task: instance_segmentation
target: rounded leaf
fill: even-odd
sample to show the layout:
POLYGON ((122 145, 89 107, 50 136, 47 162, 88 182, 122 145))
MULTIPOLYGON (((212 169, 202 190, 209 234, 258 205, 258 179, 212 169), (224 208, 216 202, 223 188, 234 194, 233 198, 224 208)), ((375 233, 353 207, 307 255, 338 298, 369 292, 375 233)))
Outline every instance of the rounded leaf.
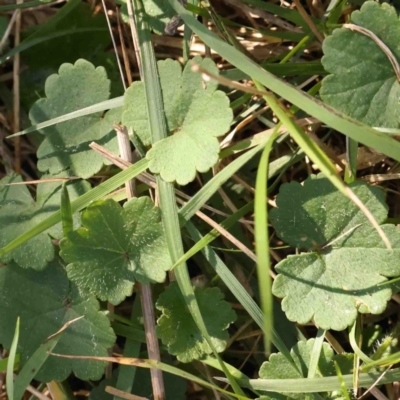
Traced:
MULTIPOLYGON (((156 308, 162 311, 162 315, 157 322, 157 332, 163 343, 168 346, 169 353, 176 356, 182 362, 189 362, 193 360, 200 359, 207 354, 211 354, 212 350, 198 328, 186 306, 184 299, 176 282, 172 282, 166 290, 160 296, 156 304, 156 308)), ((223 295, 218 288, 195 288, 195 295, 208 332, 211 338, 213 345, 218 352, 222 352, 225 348, 229 336, 227 330, 230 324, 236 320, 236 314, 232 309, 230 304, 223 300, 223 295)))
MULTIPOLYGON (((213 82, 203 82, 201 74, 192 71, 191 63, 187 63, 183 71, 178 61, 169 60, 158 62, 158 67, 162 92, 164 109, 168 130, 171 136, 154 144, 152 149, 146 154, 150 162, 149 167, 152 172, 160 174, 163 180, 170 182, 175 181, 179 184, 184 185, 195 179, 196 172, 206 172, 218 162, 219 144, 217 138, 228 131, 233 117, 228 98, 224 92, 216 91, 217 85, 213 82)), ((122 121, 126 126, 130 127, 146 146, 151 144, 150 130, 148 119, 147 105, 143 83, 135 82, 125 93, 122 121)), ((192 61, 215 74, 219 72, 212 60, 195 57, 192 61)))
MULTIPOLYGON (((379 314, 383 312, 392 293, 390 286, 377 286, 389 277, 400 276, 400 267, 398 261, 400 254, 400 229, 392 225, 381 225, 394 250, 388 250, 380 237, 365 216, 350 200, 334 189, 329 180, 320 175, 306 180, 303 187, 297 183, 282 185, 277 201, 278 208, 271 211, 271 221, 280 237, 296 247, 313 248, 317 251, 290 256, 276 265, 276 270, 279 274, 274 282, 272 292, 278 297, 283 298, 282 307, 289 320, 304 324, 313 319, 316 325, 323 329, 343 330, 354 322, 358 312, 365 313, 379 314)), ((376 188, 371 188, 362 183, 355 183, 350 186, 356 194, 365 204, 379 223, 385 221, 387 214, 382 192, 376 188)))
MULTIPOLYGON (((104 116, 100 112, 74 119, 40 130, 45 137, 38 150, 38 169, 43 172, 48 171, 53 174, 69 168, 73 174, 87 179, 98 172, 106 162, 103 157, 92 151, 89 145, 93 140, 115 153, 118 153, 118 144, 116 135, 113 129, 113 124, 120 121, 120 109, 113 109, 104 116)), ((32 107, 29 114, 32 124, 36 124, 95 104, 109 99, 110 83, 103 67, 96 68, 88 61, 80 59, 74 64, 62 64, 58 74, 53 74, 46 80, 45 89, 46 97, 37 101, 32 107)))
POLYGON ((163 282, 166 276, 166 272, 172 265, 166 244, 162 225, 160 219, 160 213, 148 197, 132 198, 122 207, 113 200, 97 201, 90 205, 82 214, 82 228, 70 233, 60 242, 61 256, 67 263, 67 273, 70 280, 76 284, 82 292, 94 294, 100 299, 116 305, 132 294, 133 284, 137 280, 142 283, 157 282, 163 282))

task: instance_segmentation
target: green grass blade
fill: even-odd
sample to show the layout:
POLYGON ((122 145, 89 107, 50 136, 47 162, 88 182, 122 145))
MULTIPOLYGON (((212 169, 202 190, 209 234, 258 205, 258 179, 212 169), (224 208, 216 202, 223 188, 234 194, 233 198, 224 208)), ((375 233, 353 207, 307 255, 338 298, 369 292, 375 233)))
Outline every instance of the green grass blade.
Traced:
POLYGON ((373 363, 374 360, 367 356, 359 347, 357 343, 356 335, 357 325, 357 319, 350 328, 349 339, 351 347, 356 355, 363 361, 368 364, 373 363))
POLYGON ((253 6, 260 9, 281 17, 287 20, 292 22, 297 25, 304 25, 304 21, 298 11, 293 9, 282 7, 278 5, 270 3, 260 0, 243 0, 243 2, 253 6))
POLYGON ((116 322, 112 322, 111 325, 116 335, 127 338, 127 339, 140 343, 146 343, 145 331, 129 326, 116 322))
POLYGON ((334 364, 337 376, 340 383, 342 392, 345 399, 346 400, 351 400, 345 384, 341 370, 339 364, 335 361, 334 360, 334 364))
POLYGON ((332 108, 293 86, 281 80, 263 69, 240 52, 219 38, 206 27, 199 22, 180 4, 178 0, 168 0, 171 5, 183 19, 188 26, 197 34, 202 41, 233 65, 245 73, 258 81, 269 89, 306 112, 333 128, 355 140, 388 156, 400 161, 400 143, 392 138, 365 125, 360 122, 355 120, 332 108))
POLYGON ((17 398, 14 395, 14 366, 17 350, 19 338, 20 328, 20 318, 18 317, 16 322, 16 326, 14 335, 10 349, 9 359, 8 360, 7 367, 6 384, 6 388, 8 399, 13 400, 17 398))
POLYGON ((123 106, 123 96, 104 101, 79 110, 74 111, 41 123, 32 126, 24 130, 8 136, 7 139, 23 135, 34 132, 38 130, 42 129, 83 116, 90 115, 94 113, 116 108, 123 106))
POLYGON ((273 298, 271 288, 270 265, 269 246, 268 223, 267 196, 269 155, 274 141, 276 137, 279 125, 273 135, 272 134, 266 144, 258 166, 255 190, 255 206, 254 210, 255 230, 255 243, 257 259, 257 272, 261 306, 264 317, 264 340, 265 350, 267 354, 271 354, 271 342, 273 322, 273 298))
POLYGON ((357 170, 357 158, 358 146, 358 142, 355 141, 347 137, 346 144, 346 167, 345 171, 344 180, 348 185, 356 180, 357 170))
MULTIPOLYGON (((102 198, 125 183, 146 170, 148 166, 148 161, 144 158, 127 169, 121 172, 89 191, 72 202, 71 205, 72 213, 77 212, 88 206, 92 202, 102 198)), ((61 211, 57 211, 41 222, 35 227, 16 238, 0 250, 0 257, 14 249, 40 233, 41 233, 53 226, 61 221, 61 211)))
POLYGON ((62 225, 63 229, 63 234, 65 238, 72 230, 73 232, 73 215, 69 196, 68 191, 66 185, 66 183, 64 182, 61 189, 61 209, 60 207, 62 225))
POLYGON ((362 372, 363 371, 367 371, 371 368, 378 367, 384 367, 396 364, 400 362, 400 352, 396 352, 396 353, 390 355, 386 357, 382 358, 378 360, 371 360, 373 361, 367 363, 361 367, 362 372))
MULTIPOLYGON (((331 377, 311 378, 289 379, 258 379, 246 381, 247 380, 243 380, 238 381, 243 387, 247 387, 255 390, 259 390, 275 392, 300 393, 308 393, 329 392, 343 389, 336 375, 331 377)), ((379 384, 393 383, 400 380, 400 368, 399 368, 388 371, 383 377, 381 372, 360 373, 359 378, 359 387, 367 388, 371 386, 380 378, 379 384)), ((344 384, 347 389, 353 389, 353 375, 349 374, 347 375, 343 375, 343 380, 344 384)), ((219 380, 226 382, 224 378, 219 380)))

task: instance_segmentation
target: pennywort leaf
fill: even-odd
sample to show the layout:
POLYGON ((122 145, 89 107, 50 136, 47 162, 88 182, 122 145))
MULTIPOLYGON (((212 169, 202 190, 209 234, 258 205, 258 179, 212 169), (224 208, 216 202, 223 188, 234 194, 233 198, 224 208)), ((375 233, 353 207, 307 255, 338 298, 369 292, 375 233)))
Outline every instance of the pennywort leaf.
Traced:
MULTIPOLYGON (((199 73, 192 71, 190 61, 183 70, 178 62, 169 59, 158 63, 158 67, 163 98, 164 110, 170 136, 154 144, 152 148, 147 154, 150 170, 154 173, 159 173, 164 181, 185 185, 194 179, 196 172, 206 172, 218 162, 219 144, 217 138, 227 132, 233 117, 233 113, 229 106, 229 100, 225 93, 216 90, 216 84, 212 82, 205 83, 199 73)), ((122 115, 122 122, 133 130, 140 138, 144 144, 149 145, 151 141, 145 96, 144 86, 142 82, 135 82, 125 93, 124 111, 122 115)), ((199 57, 195 57, 192 61, 214 73, 218 73, 218 69, 210 59, 203 60, 199 57)))
POLYGON ((118 304, 132 294, 133 284, 137 279, 140 283, 163 282, 166 276, 166 272, 172 265, 166 244, 159 211, 148 197, 132 198, 122 207, 113 200, 98 201, 89 206, 82 214, 82 223, 83 227, 71 233, 60 242, 61 256, 68 264, 67 269, 68 278, 78 286, 83 293, 90 293, 96 295, 99 299, 109 301, 113 304, 118 304))
MULTIPOLYGON (((349 200, 336 191, 329 181, 323 175, 305 180, 304 187, 295 182, 283 185, 277 199, 277 208, 272 210, 270 216, 278 236, 293 246, 311 251, 290 256, 276 265, 276 269, 279 274, 273 285, 273 293, 283 299, 282 307, 289 319, 303 324, 313 318, 317 326, 323 329, 341 330, 352 324, 357 316, 356 312, 378 314, 383 312, 391 295, 391 290, 387 287, 378 287, 377 284, 386 281, 388 277, 400 276, 400 268, 397 261, 400 254, 400 231, 395 225, 380 225, 392 244, 394 250, 387 250, 374 228, 370 226, 363 213, 349 200)), ((377 188, 372 188, 362 183, 358 182, 349 186, 366 205, 380 224, 384 222, 387 216, 387 211, 382 192, 377 188)))
MULTIPOLYGON (((119 122, 121 110, 117 108, 109 111, 103 116, 100 112, 74 119, 63 123, 39 130, 46 137, 38 149, 38 169, 43 172, 48 171, 52 174, 68 169, 75 175, 85 178, 89 178, 99 171, 107 161, 98 154, 92 151, 89 146, 90 142, 95 141, 114 153, 118 153, 118 144, 116 135, 113 129, 113 124, 119 122)), ((109 99, 110 83, 103 67, 96 68, 86 60, 80 59, 74 64, 62 64, 58 73, 50 76, 46 81, 45 89, 46 97, 37 101, 32 107, 29 115, 33 125, 98 103, 109 99)))
MULTIPOLYGON (((162 312, 162 316, 157 320, 157 331, 162 341, 168 348, 169 353, 177 356, 178 360, 185 362, 189 362, 196 359, 200 359, 204 356, 213 353, 210 347, 191 316, 185 304, 185 302, 177 284, 173 281, 166 290, 157 300, 156 307, 162 312)), ((229 333, 225 330, 236 320, 236 315, 229 303, 223 300, 223 296, 221 292, 218 288, 195 288, 195 295, 208 332, 214 347, 218 352, 222 352, 225 348, 229 333)))

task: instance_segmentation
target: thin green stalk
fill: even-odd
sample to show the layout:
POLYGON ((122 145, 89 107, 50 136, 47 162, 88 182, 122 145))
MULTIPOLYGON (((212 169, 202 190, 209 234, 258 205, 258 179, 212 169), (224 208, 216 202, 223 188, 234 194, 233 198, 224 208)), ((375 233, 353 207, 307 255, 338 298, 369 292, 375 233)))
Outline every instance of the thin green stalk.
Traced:
POLYGON ((257 174, 255 190, 255 206, 254 210, 255 230, 255 243, 257 258, 257 272, 261 305, 264 316, 264 340, 265 350, 267 354, 271 354, 271 344, 273 321, 273 298, 271 289, 270 264, 269 246, 268 223, 267 194, 269 155, 274 141, 277 135, 279 126, 270 137, 266 144, 259 163, 257 174))
POLYGON ((339 365, 336 360, 335 362, 334 360, 334 364, 336 372, 338 379, 339 380, 343 395, 345 399, 346 400, 351 400, 345 384, 341 370, 339 365))
POLYGON ((310 38, 310 37, 311 36, 307 35, 291 50, 289 52, 280 62, 280 64, 283 64, 290 60, 296 53, 302 49, 310 38))

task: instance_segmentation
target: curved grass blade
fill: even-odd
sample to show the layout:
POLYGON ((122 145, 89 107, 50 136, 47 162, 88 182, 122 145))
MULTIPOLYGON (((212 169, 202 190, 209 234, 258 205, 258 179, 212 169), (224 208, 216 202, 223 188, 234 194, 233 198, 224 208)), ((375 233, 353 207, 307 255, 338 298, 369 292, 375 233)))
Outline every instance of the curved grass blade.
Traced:
POLYGON ((261 306, 264 317, 264 340, 265 350, 267 354, 271 354, 271 342, 273 322, 273 303, 272 288, 270 273, 269 239, 268 230, 267 190, 268 182, 268 175, 269 155, 274 141, 277 135, 279 129, 278 125, 266 144, 260 160, 257 172, 255 191, 255 205, 254 210, 255 232, 255 243, 257 259, 257 272, 261 306))

